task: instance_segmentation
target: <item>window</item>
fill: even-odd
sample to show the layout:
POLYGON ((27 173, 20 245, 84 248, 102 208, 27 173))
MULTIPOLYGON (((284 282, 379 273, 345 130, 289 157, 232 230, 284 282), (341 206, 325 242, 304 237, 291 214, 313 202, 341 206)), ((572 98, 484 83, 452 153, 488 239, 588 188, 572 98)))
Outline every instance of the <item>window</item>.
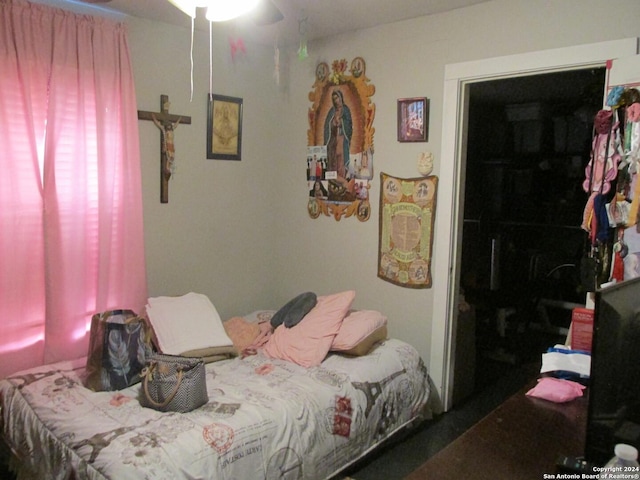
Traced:
POLYGON ((88 327, 92 313, 113 308, 140 309, 146 300, 146 286, 142 223, 142 207, 137 119, 134 87, 124 26, 107 20, 80 15, 45 6, 18 2, 0 4, 1 37, 0 44, 0 125, 7 134, 4 151, 0 158, 0 335, 0 377, 17 370, 45 363, 87 355, 88 327))

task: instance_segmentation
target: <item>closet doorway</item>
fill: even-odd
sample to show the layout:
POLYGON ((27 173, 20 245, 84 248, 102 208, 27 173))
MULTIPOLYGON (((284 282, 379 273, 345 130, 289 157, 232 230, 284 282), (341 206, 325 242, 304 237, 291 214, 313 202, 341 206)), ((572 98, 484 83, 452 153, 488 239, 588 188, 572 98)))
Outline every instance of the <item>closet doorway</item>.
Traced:
POLYGON ((446 215, 436 215, 434 249, 438 254, 433 267, 433 298, 438 300, 433 302, 430 338, 429 366, 432 379, 445 411, 451 409, 454 385, 458 381, 455 374, 457 336, 462 243, 463 215, 468 105, 468 88, 473 83, 494 79, 580 69, 603 67, 607 60, 636 55, 638 50, 636 37, 602 42, 445 65, 444 77, 442 137, 441 160, 439 170, 438 209, 446 215))
POLYGON ((506 372, 523 364, 536 362, 547 348, 564 341, 570 323, 571 309, 584 303, 585 293, 581 288, 578 266, 586 241, 586 233, 580 228, 586 195, 582 189, 584 174, 590 156, 593 119, 602 104, 606 71, 604 66, 476 82, 468 86, 468 115, 462 226, 459 289, 475 312, 475 329, 459 324, 457 344, 470 342, 464 336, 474 334, 476 358, 474 385, 475 391, 484 388, 506 372))

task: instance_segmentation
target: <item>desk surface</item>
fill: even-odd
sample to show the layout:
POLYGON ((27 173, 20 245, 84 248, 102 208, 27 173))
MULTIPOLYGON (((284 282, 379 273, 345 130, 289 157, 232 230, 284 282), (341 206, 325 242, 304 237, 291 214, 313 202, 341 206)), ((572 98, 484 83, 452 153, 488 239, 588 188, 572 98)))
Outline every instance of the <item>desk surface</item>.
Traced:
POLYGON ((479 422, 409 475, 406 480, 446 480, 451 479, 502 480, 542 480, 545 474, 554 474, 556 460, 560 455, 583 456, 588 402, 586 395, 566 404, 559 404, 524 395, 536 383, 533 382, 511 397, 479 422))

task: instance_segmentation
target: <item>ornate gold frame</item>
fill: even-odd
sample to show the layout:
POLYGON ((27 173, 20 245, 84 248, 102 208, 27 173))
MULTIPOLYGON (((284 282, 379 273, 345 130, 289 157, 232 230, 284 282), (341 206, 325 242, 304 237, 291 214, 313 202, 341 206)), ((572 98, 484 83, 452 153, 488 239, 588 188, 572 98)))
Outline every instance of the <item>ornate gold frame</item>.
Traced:
MULTIPOLYGON (((310 192, 308 211, 311 218, 317 218, 322 214, 333 217, 338 221, 344 216, 348 217, 354 215, 361 221, 368 221, 371 211, 368 192, 373 175, 373 147, 375 107, 370 98, 375 92, 375 86, 370 84, 366 74, 366 65, 363 58, 355 57, 349 66, 346 59, 334 60, 330 69, 328 64, 323 62, 318 64, 315 71, 316 77, 309 99, 312 104, 308 111, 309 128, 307 133, 309 147, 325 146, 330 149, 325 131, 334 107, 332 97, 336 91, 340 92, 343 104, 347 106, 351 117, 352 132, 348 142, 350 159, 341 167, 345 174, 341 177, 339 166, 337 172, 325 169, 320 179, 328 193, 315 196, 310 192)), ((307 178, 312 191, 315 178, 313 171, 307 178)), ((326 165, 330 167, 330 160, 326 165)))

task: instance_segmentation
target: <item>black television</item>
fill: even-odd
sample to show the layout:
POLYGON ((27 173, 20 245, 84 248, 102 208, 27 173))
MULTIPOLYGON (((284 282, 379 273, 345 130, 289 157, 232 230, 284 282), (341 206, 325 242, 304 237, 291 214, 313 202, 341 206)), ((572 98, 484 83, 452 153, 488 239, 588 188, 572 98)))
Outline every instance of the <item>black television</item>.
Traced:
POLYGON ((591 372, 589 382, 589 397, 585 449, 585 460, 597 466, 603 466, 614 454, 614 446, 618 443, 626 443, 634 446, 640 450, 640 278, 634 278, 599 289, 595 293, 594 329, 592 344, 591 372))

